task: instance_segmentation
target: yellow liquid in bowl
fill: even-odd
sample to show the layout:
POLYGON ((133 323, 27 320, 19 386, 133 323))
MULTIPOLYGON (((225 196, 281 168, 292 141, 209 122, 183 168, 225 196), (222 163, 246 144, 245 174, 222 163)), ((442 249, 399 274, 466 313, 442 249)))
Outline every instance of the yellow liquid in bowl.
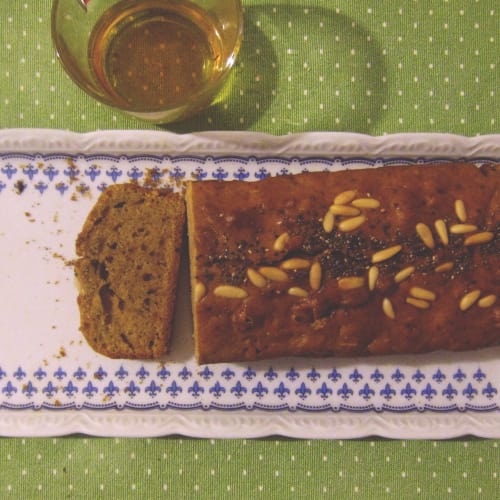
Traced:
POLYGON ((139 112, 154 112, 183 105, 194 99, 217 81, 222 71, 226 68, 219 31, 206 12, 193 4, 187 3, 180 4, 156 0, 137 2, 126 0, 116 4, 103 14, 91 33, 88 54, 91 69, 103 92, 111 102, 120 107, 139 112))

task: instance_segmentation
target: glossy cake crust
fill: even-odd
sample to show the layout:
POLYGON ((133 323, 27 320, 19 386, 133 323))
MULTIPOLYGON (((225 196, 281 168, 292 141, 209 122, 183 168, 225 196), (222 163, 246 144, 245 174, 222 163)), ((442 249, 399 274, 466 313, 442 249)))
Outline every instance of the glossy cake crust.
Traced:
POLYGON ((355 356, 428 352, 438 350, 467 350, 500 344, 500 169, 496 166, 445 163, 440 165, 394 166, 336 172, 307 173, 269 178, 259 182, 221 181, 190 182, 187 189, 187 207, 196 356, 200 363, 256 360, 280 356, 355 356))

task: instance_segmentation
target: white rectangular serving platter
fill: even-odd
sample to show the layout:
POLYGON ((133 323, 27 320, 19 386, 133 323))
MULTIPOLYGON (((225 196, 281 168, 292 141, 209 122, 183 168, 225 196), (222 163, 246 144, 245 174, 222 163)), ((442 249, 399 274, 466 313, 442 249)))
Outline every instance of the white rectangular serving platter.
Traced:
POLYGON ((278 137, 255 133, 211 132, 180 136, 166 132, 115 131, 78 134, 54 130, 0 130, 0 436, 51 436, 78 433, 102 436, 148 437, 175 434, 197 437, 226 438, 278 435, 301 438, 355 438, 373 435, 395 438, 448 438, 468 434, 493 438, 500 438, 500 347, 465 353, 433 353, 428 355, 338 359, 278 359, 246 364, 228 363, 198 366, 194 359, 186 250, 183 259, 171 354, 158 361, 111 360, 92 351, 81 336, 72 264, 76 236, 100 192, 113 182, 154 180, 159 186, 177 189, 189 178, 256 181, 268 175, 352 168, 377 168, 392 164, 422 164, 463 160, 477 164, 500 162, 500 134, 470 138, 441 134, 405 134, 376 137, 344 133, 310 133, 278 137))

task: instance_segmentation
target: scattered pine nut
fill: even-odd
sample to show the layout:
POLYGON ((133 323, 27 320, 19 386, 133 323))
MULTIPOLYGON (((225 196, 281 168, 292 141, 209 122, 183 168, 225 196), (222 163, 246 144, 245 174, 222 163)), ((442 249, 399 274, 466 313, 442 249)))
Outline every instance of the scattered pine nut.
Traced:
POLYGON ((288 289, 288 294, 292 296, 299 297, 304 297, 304 298, 308 296, 308 292, 304 289, 299 287, 292 287, 288 289))
POLYGON ((494 305, 497 299, 497 296, 493 294, 489 294, 481 298, 478 302, 478 306, 482 308, 486 308, 490 307, 494 305))
POLYGON ((409 292, 414 298, 426 300, 430 301, 434 301, 436 298, 436 294, 433 292, 427 289, 420 287, 412 287, 409 292))
POLYGON ((415 271, 415 267, 413 266, 408 266, 400 271, 395 275, 394 280, 397 283, 399 283, 406 279, 415 271))
POLYGON ((439 219, 435 221, 435 228, 438 235, 443 245, 448 245, 449 241, 447 227, 446 228, 446 224, 443 219, 439 219))
POLYGON ((467 219, 467 215, 465 207, 464 201, 459 199, 455 201, 455 211, 458 218, 461 222, 465 222, 467 219))
POLYGON ((291 258, 287 260, 286 260, 281 263, 281 268, 287 270, 301 269, 305 269, 309 268, 311 264, 309 260, 301 258, 291 258))
POLYGON ((405 302, 417 308, 422 309, 427 309, 430 307, 430 303, 428 301, 411 297, 407 297, 405 302))
POLYGON ((325 215, 323 219, 323 228, 326 233, 331 233, 333 230, 335 222, 335 217, 333 213, 329 210, 328 210, 325 215))
POLYGON ((366 221, 366 217, 362 215, 357 216, 342 220, 338 226, 340 231, 345 232, 349 232, 353 231, 358 228, 366 221))
POLYGON ((386 297, 385 297, 382 302, 382 308, 384 313, 387 317, 391 319, 395 319, 395 314, 391 301, 386 297))
POLYGON ((194 302, 197 303, 205 296, 206 292, 206 287, 203 283, 199 281, 195 283, 193 293, 194 302))
POLYGON ((378 263, 386 260, 393 257, 394 256, 401 251, 402 247, 401 245, 397 245, 375 252, 372 256, 372 260, 371 258, 372 263, 378 263))
POLYGON ((274 250, 279 252, 284 250, 290 238, 289 234, 288 232, 284 232, 276 238, 273 247, 274 250))
POLYGON ((439 265, 435 268, 436 273, 437 272, 445 272, 449 271, 454 268, 454 263, 450 261, 449 261, 439 265))
POLYGON ((242 299, 247 297, 248 295, 247 291, 242 288, 230 285, 219 285, 214 290, 214 294, 219 297, 234 299, 242 299))
POLYGON ((377 208, 380 206, 380 202, 376 199, 372 198, 358 198, 353 200, 351 204, 356 207, 358 208, 362 208, 373 209, 377 208))
POLYGON ((255 286, 259 288, 262 288, 266 286, 267 282, 266 278, 261 274, 255 270, 251 268, 247 268, 247 276, 250 282, 255 286))
POLYGON ((278 268, 269 266, 259 267, 258 272, 269 280, 283 282, 288 280, 288 275, 282 270, 278 268))
POLYGON ((334 215, 349 216, 354 216, 359 215, 360 211, 358 208, 346 205, 338 205, 334 204, 330 206, 329 211, 333 213, 334 215))
POLYGON ((368 286, 370 291, 372 291, 375 289, 376 283, 378 279, 379 274, 379 270, 377 266, 371 266, 368 271, 368 286))
POLYGON ((339 288, 343 289, 344 290, 354 289, 362 287, 364 284, 364 279, 365 278, 361 277, 351 276, 353 277, 348 277, 340 278, 338 281, 339 288))
POLYGON ((459 305, 459 307, 461 311, 465 311, 469 309, 479 298, 481 293, 480 290, 475 290, 465 294, 461 299, 459 305))
POLYGON ((476 233, 467 237, 464 242, 464 245, 467 246, 487 243, 493 239, 494 235, 492 232, 484 231, 486 232, 482 232, 476 233))
POLYGON ((450 233, 455 234, 464 234, 476 231, 478 227, 472 224, 455 224, 451 226, 450 227, 450 233))
POLYGON ((433 249, 435 246, 434 238, 430 229, 426 224, 422 223, 418 223, 416 226, 416 231, 424 243, 428 248, 433 249))
POLYGON ((322 271, 321 266, 318 262, 314 262, 311 266, 309 274, 309 281, 310 285, 313 290, 317 290, 321 287, 322 271))
POLYGON ((342 192, 335 197, 334 200, 334 204, 338 205, 342 205, 350 203, 355 197, 357 193, 353 190, 348 190, 343 192, 342 192))

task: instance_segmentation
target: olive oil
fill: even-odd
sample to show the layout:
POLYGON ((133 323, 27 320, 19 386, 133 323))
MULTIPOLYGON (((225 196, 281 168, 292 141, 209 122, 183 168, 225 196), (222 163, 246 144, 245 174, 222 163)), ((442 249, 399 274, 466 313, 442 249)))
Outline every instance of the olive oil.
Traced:
POLYGON ((225 69, 222 44, 218 28, 211 20, 207 12, 188 2, 179 3, 165 0, 122 0, 106 11, 97 23, 90 36, 88 55, 91 69, 105 96, 116 105, 138 112, 158 112, 190 101, 211 87, 225 69))

